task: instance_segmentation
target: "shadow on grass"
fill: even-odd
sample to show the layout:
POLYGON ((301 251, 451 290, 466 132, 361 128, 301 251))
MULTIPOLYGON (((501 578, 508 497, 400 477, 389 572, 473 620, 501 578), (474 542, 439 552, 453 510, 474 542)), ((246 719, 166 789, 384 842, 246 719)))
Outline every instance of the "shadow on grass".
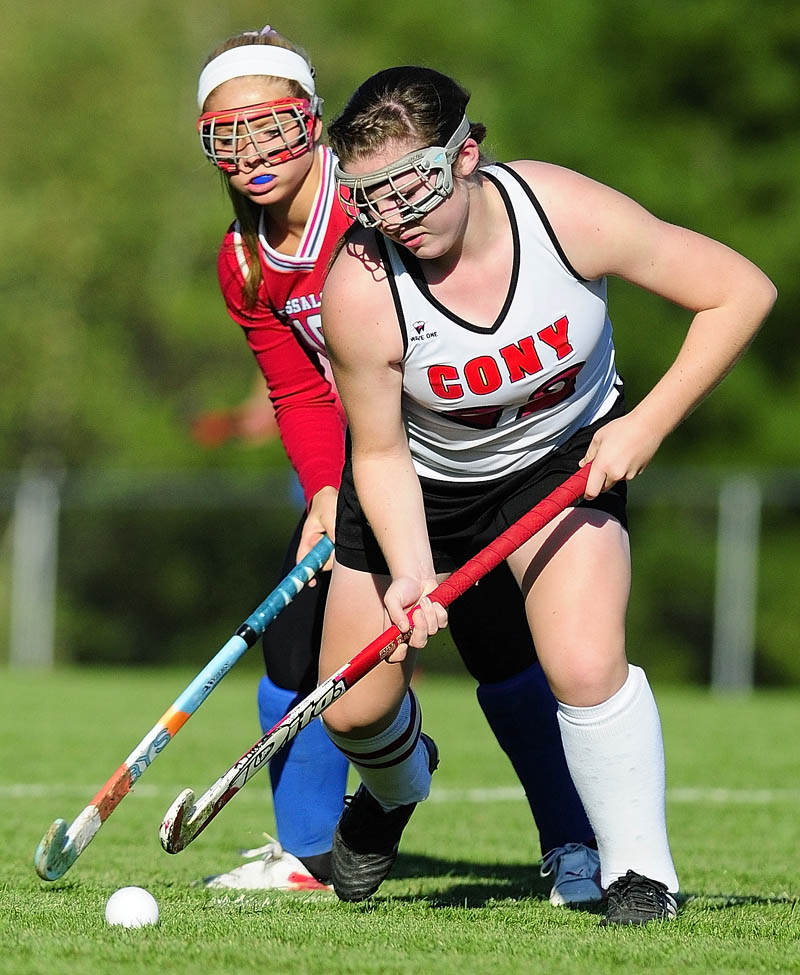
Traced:
POLYGON ((680 907, 690 903, 707 910, 720 910, 749 905, 776 905, 781 904, 796 905, 800 904, 799 898, 787 896, 778 896, 774 897, 750 895, 731 895, 719 893, 701 892, 682 892, 677 898, 680 907))
MULTIPOLYGON (((400 853, 391 874, 391 879, 406 879, 423 878, 443 881, 437 890, 426 892, 425 898, 433 907, 482 907, 499 900, 512 899, 547 900, 552 886, 552 876, 541 877, 538 864, 483 863, 470 860, 454 860, 421 855, 400 853)), ((732 895, 708 892, 682 892, 676 896, 680 908, 690 903, 704 909, 717 911, 746 905, 797 904, 797 898, 785 896, 771 897, 752 895, 732 895)), ((605 906, 603 902, 581 905, 580 910, 596 914, 604 914, 605 906)), ((394 896, 398 900, 416 900, 420 895, 394 896)))
MULTIPOLYGON (((392 879, 434 878, 444 881, 438 891, 426 892, 425 896, 432 906, 443 907, 481 907, 495 901, 509 899, 517 900, 524 899, 547 900, 552 886, 552 877, 540 877, 538 864, 483 863, 472 860, 455 860, 419 855, 400 853, 391 874, 392 879)), ((418 899, 418 895, 411 895, 406 898, 402 896, 395 899, 418 899)))
POLYGON ((41 893, 58 895, 65 894, 70 894, 74 891, 81 889, 85 889, 85 884, 78 880, 71 879, 67 881, 60 879, 48 882, 42 882, 37 877, 38 888, 41 893))

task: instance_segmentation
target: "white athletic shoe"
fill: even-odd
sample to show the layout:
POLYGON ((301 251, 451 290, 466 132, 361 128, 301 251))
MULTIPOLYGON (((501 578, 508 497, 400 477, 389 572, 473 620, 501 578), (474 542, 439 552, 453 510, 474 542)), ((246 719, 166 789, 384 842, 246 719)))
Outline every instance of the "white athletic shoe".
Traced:
POLYGON ((252 860, 223 874, 205 878, 203 882, 205 887, 217 889, 310 891, 331 891, 331 887, 322 883, 310 874, 302 862, 296 857, 283 849, 278 841, 268 837, 269 842, 262 847, 242 851, 242 856, 252 860))
POLYGON ((555 906, 574 905, 602 900, 603 894, 600 882, 600 865, 597 851, 582 844, 570 843, 549 851, 542 860, 540 874, 544 877, 554 874, 553 886, 549 897, 550 903, 555 906))

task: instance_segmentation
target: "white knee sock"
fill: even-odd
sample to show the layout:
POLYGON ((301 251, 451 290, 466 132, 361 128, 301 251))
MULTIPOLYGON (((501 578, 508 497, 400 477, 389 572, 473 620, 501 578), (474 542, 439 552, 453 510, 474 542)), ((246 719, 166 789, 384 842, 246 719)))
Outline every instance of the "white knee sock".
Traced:
POLYGON ((665 773, 663 744, 659 714, 644 671, 631 665, 626 683, 607 702, 591 707, 578 707, 558 703, 558 719, 568 766, 597 839, 604 888, 630 870, 662 882, 675 893, 679 886, 667 839, 665 815, 665 773))
POLYGON ((346 738, 327 729, 329 737, 356 767, 366 788, 386 811, 400 806, 426 799, 430 789, 429 753, 420 738, 421 712, 416 696, 410 687, 396 718, 390 726, 378 735, 368 739, 346 738))

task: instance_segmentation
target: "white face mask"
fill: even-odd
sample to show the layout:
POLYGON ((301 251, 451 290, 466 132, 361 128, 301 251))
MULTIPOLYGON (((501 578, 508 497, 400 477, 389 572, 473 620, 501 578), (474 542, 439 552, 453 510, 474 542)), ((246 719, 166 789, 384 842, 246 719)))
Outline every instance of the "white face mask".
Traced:
POLYGON ((377 227, 381 222, 396 227, 412 222, 432 210, 451 195, 453 187, 452 165, 470 134, 470 123, 465 115, 456 130, 444 147, 431 147, 415 150, 382 168, 361 176, 350 175, 338 164, 335 171, 338 195, 343 207, 350 217, 366 227, 377 227))

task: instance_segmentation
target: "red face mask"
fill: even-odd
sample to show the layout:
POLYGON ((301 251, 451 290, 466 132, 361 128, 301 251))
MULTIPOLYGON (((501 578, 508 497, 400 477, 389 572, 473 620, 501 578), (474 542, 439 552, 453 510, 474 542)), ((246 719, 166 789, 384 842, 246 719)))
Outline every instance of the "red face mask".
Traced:
POLYGON ((316 118, 307 99, 284 98, 226 111, 205 113, 198 119, 198 128, 204 153, 211 162, 226 173, 236 173, 244 163, 262 163, 273 166, 303 155, 311 146, 313 129, 316 118))

